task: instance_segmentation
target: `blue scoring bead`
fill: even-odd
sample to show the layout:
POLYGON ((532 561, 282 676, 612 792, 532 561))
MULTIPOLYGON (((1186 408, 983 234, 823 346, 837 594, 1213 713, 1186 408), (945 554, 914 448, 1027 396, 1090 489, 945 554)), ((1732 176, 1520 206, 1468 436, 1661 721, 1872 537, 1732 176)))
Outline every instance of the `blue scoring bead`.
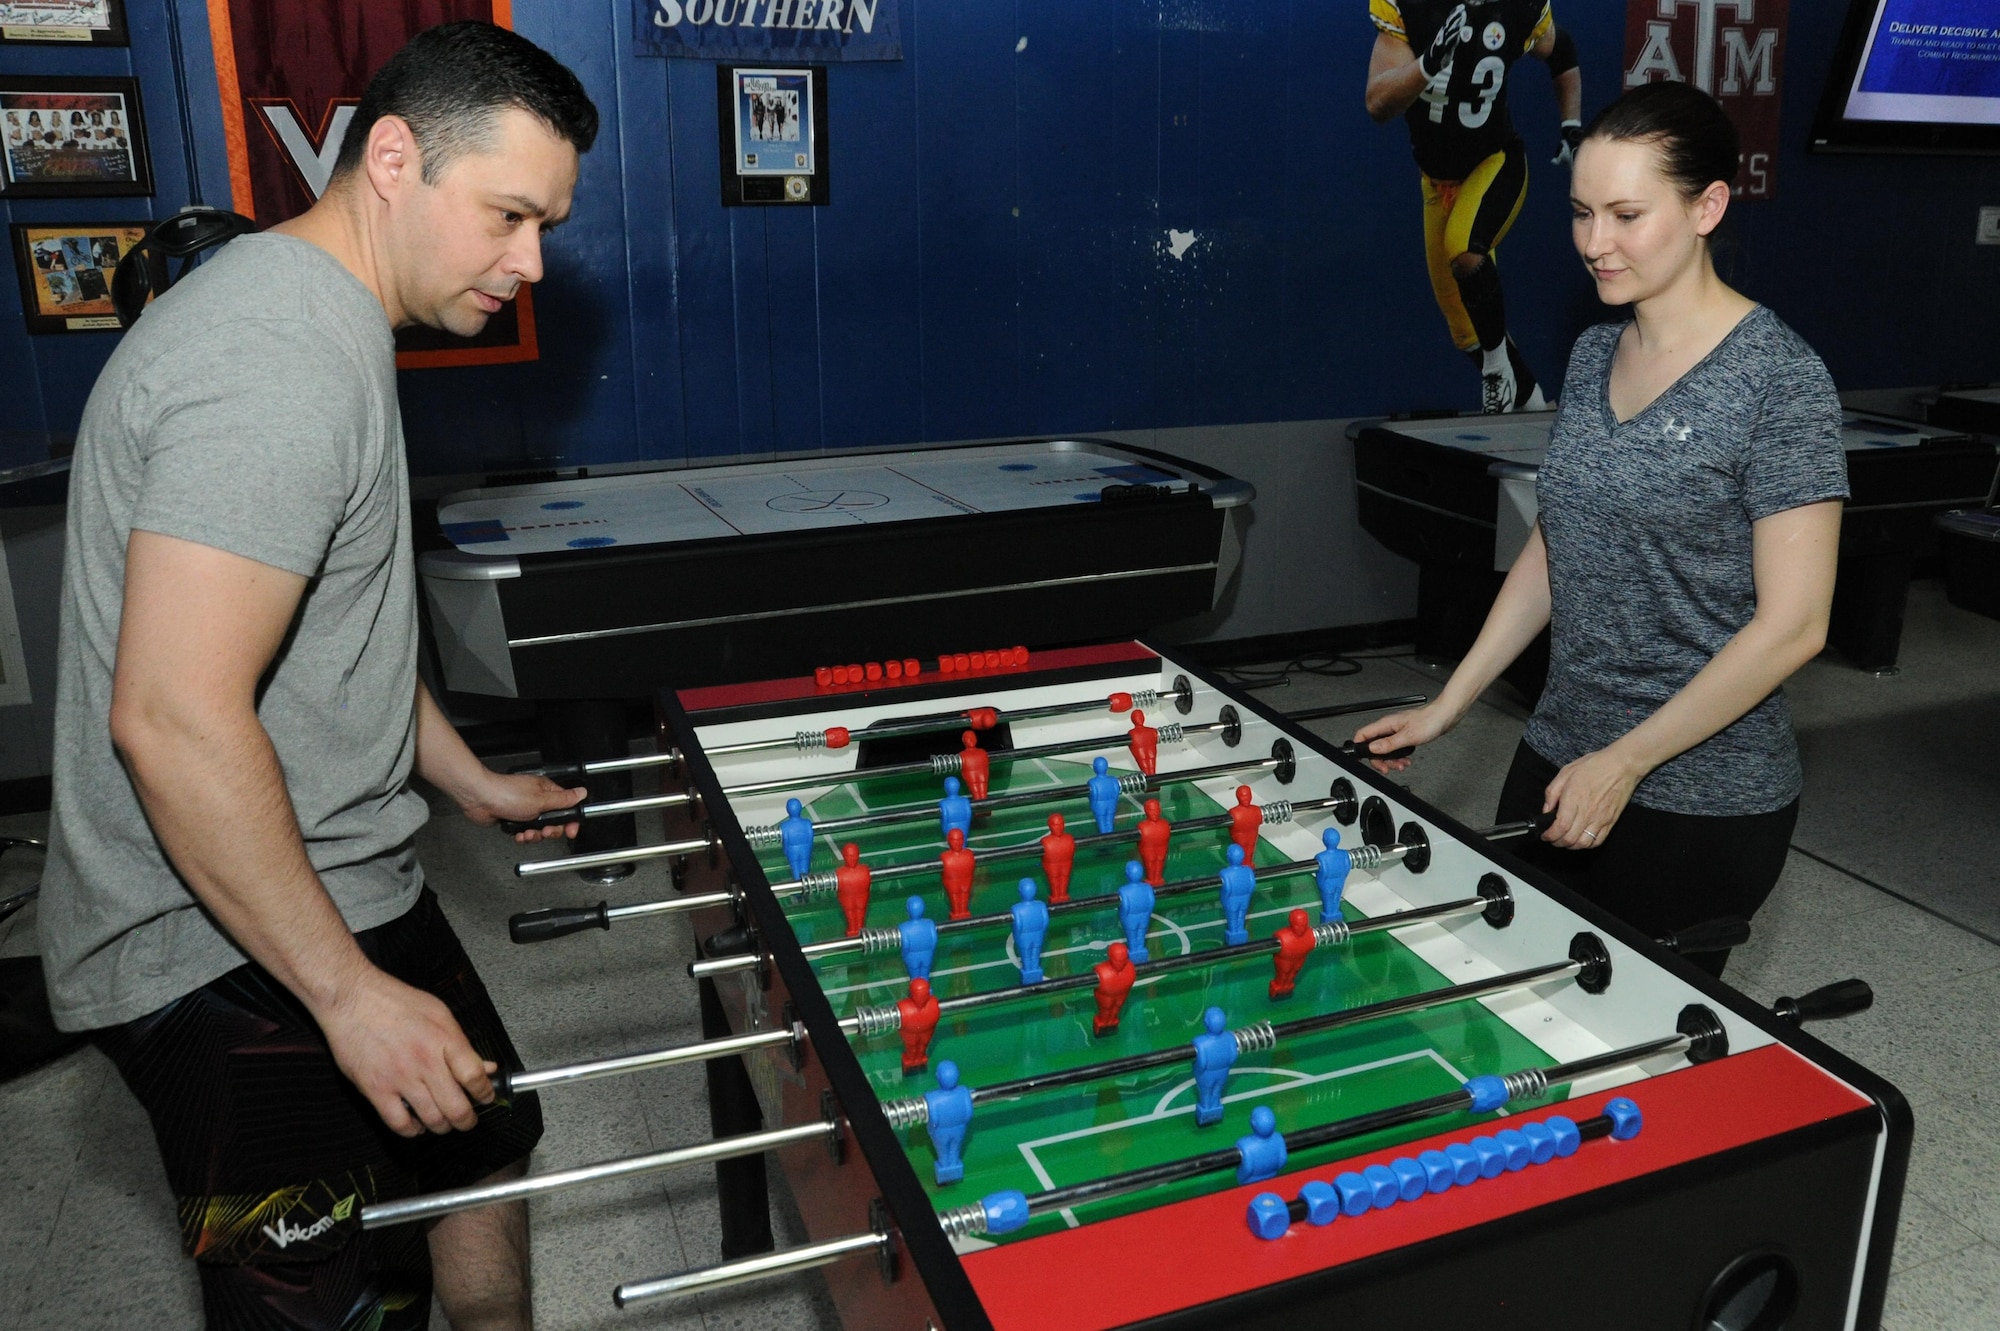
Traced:
POLYGON ((1392 1161, 1389 1167, 1399 1180, 1399 1194, 1402 1201, 1415 1201, 1428 1191, 1428 1180, 1425 1170, 1416 1158, 1400 1157, 1392 1161))
POLYGON ((1339 1195, 1342 1211, 1349 1216, 1360 1216, 1373 1207, 1374 1187, 1358 1172, 1349 1171, 1341 1174, 1334 1180, 1334 1186, 1339 1195))
POLYGON ((1453 1142, 1444 1147, 1444 1153, 1454 1168, 1454 1182, 1461 1187, 1477 1181, 1481 1175, 1481 1158, 1471 1145, 1463 1142, 1453 1142))
POLYGON ((1636 1102, 1624 1097, 1616 1097, 1605 1105, 1603 1113, 1613 1121, 1612 1139, 1625 1142, 1638 1135, 1643 1126, 1643 1114, 1636 1102))
POLYGON ((1561 1115, 1554 1115, 1545 1121, 1546 1126, 1555 1134, 1555 1155, 1560 1158, 1566 1158, 1576 1152, 1581 1144, 1580 1131, 1572 1119, 1561 1115))
POLYGON ((1395 1173, 1386 1166, 1379 1163, 1367 1166, 1361 1173, 1371 1188, 1371 1202, 1376 1209, 1387 1209, 1395 1204, 1401 1197, 1401 1183, 1395 1173))
POLYGON ((1431 1149, 1421 1153, 1417 1160, 1425 1172, 1427 1189, 1432 1193, 1441 1193, 1448 1190, 1455 1183, 1456 1167, 1444 1150, 1431 1149))
POLYGON ((1506 1104, 1509 1096, 1503 1079, 1497 1076, 1483 1075, 1467 1080, 1464 1088, 1471 1097, 1471 1109, 1475 1112, 1490 1112, 1506 1104))
POLYGON ((989 1194, 980 1200, 985 1212, 988 1233, 999 1234, 1011 1232, 1024 1226, 1030 1218, 1027 1199, 1019 1190, 1006 1190, 989 1194))
POLYGON ((1290 1218, 1287 1204, 1277 1193, 1266 1191, 1256 1195, 1248 1205, 1246 1220, 1253 1234, 1268 1241, 1283 1238, 1290 1228, 1290 1218))
POLYGON ((1318 1179, 1304 1184, 1299 1195, 1307 1206, 1307 1221, 1315 1226, 1323 1226, 1332 1223, 1341 1213, 1341 1196, 1333 1185, 1318 1179))
POLYGON ((1526 1168, 1532 1161, 1533 1149, 1527 1138, 1519 1130, 1508 1128, 1495 1133, 1495 1139, 1503 1151, 1507 1170, 1513 1172, 1526 1168))
POLYGON ((1520 1127, 1519 1132, 1529 1143, 1532 1152, 1531 1160, 1534 1165, 1547 1164, 1556 1154, 1556 1135, 1546 1124, 1539 1122, 1527 1122, 1520 1127))
POLYGON ((1488 1179, 1496 1177, 1506 1169, 1505 1151, 1492 1136, 1481 1136, 1472 1141, 1471 1146, 1478 1156, 1480 1177, 1488 1179))

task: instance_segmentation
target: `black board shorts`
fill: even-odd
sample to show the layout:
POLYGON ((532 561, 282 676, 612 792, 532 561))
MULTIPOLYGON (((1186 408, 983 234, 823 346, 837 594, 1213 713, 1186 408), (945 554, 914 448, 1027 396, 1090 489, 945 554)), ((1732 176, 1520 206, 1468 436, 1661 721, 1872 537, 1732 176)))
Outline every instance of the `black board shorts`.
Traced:
MULTIPOLYGON (((258 1328, 420 1328, 429 1324, 431 1272, 424 1225, 410 1224, 363 1232, 359 1212, 370 1203, 473 1184, 528 1155, 543 1133, 539 1102, 532 1093, 480 1107, 474 1129, 406 1138, 394 1134, 336 1064, 322 1034, 298 999, 258 965, 247 964, 141 1018, 94 1034, 150 1117, 178 1208, 183 1249, 199 1266, 209 1328, 258 1328)), ((355 937, 367 957, 382 970, 445 1001, 479 1055, 508 1069, 521 1066, 485 988, 428 888, 410 912, 355 937)))

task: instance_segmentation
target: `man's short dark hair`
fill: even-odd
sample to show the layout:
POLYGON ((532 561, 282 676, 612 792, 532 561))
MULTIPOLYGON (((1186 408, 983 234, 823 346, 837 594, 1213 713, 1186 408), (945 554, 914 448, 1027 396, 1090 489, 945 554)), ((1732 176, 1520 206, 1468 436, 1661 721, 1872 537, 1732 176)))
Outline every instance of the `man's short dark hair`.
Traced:
POLYGON ((494 115, 509 108, 527 111, 581 154, 589 151, 598 131, 598 112, 575 75, 542 48, 510 31, 485 22, 463 21, 436 26, 416 35, 372 77, 347 130, 331 176, 341 178, 359 167, 370 130, 383 115, 398 115, 408 122, 420 152, 424 182, 435 185, 445 168, 459 156, 491 146, 494 115))

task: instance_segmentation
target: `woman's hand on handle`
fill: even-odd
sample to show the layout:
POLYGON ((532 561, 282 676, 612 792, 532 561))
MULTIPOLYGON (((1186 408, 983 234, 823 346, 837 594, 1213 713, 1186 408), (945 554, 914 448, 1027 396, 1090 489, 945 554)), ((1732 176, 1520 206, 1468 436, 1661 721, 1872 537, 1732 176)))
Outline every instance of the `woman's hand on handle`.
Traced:
MULTIPOLYGON (((1461 717, 1433 702, 1428 706, 1379 718, 1358 730, 1352 740, 1372 753, 1388 754, 1405 747, 1416 747, 1429 743, 1446 734, 1461 717)), ((1370 765, 1379 772, 1386 773, 1400 771, 1408 767, 1413 759, 1406 757, 1395 759, 1370 758, 1370 765)))
POLYGON ((1646 770, 1620 753, 1614 746, 1587 754, 1562 768, 1546 789, 1544 811, 1556 814, 1542 840, 1566 849, 1594 849, 1605 844, 1646 770))

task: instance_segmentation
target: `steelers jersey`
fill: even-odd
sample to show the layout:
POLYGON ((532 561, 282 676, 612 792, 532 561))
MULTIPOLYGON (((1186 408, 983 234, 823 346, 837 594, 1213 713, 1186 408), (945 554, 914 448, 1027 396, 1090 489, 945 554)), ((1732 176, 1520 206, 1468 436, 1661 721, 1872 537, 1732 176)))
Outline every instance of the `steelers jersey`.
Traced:
MULTIPOLYGON (((1459 46, 1450 68, 1425 88, 1406 113, 1414 155, 1421 170, 1433 179, 1460 180, 1492 153, 1519 147, 1520 140, 1508 112, 1506 90, 1513 64, 1555 26, 1548 0, 1466 0, 1464 7, 1473 37, 1459 46)), ((1379 30, 1404 41, 1421 58, 1458 0, 1369 0, 1370 17, 1379 30)))

